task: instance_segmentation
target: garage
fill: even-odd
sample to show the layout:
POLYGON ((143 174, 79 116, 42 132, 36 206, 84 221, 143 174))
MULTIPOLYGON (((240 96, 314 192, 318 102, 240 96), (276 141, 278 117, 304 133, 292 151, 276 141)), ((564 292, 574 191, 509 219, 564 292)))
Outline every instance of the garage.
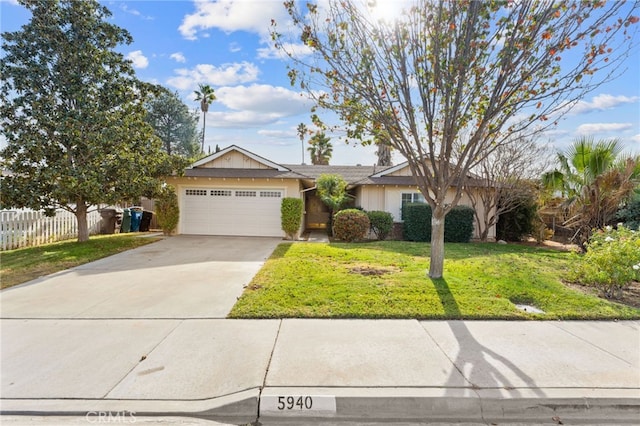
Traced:
POLYGON ((284 234, 281 228, 280 211, 282 199, 285 195, 283 189, 263 188, 202 188, 192 187, 183 189, 181 210, 182 234, 245 236, 265 236, 280 237, 284 234))

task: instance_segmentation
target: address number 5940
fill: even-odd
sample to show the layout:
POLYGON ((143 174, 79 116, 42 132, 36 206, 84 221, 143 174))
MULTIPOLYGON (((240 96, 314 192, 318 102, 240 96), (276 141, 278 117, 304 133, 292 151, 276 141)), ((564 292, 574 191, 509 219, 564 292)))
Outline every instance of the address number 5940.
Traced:
POLYGON ((313 407, 313 398, 310 396, 278 396, 277 405, 277 409, 281 411, 288 410, 311 410, 313 407))

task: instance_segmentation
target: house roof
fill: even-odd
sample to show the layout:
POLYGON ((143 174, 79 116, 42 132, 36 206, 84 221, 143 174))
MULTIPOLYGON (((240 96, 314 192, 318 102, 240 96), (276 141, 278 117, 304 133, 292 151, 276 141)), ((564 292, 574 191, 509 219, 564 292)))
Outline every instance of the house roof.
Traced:
POLYGON ((191 168, 184 171, 184 176, 189 177, 201 177, 224 178, 262 178, 295 179, 304 179, 307 177, 288 170, 282 171, 274 169, 249 169, 227 168, 191 168))
POLYGON ((290 170, 306 177, 314 180, 323 174, 336 174, 341 176, 349 184, 354 184, 370 176, 378 170, 380 170, 380 167, 372 166, 345 166, 323 165, 284 165, 290 170))
POLYGON ((279 164, 275 163, 271 161, 235 145, 232 145, 220 151, 203 158, 197 161, 191 165, 191 168, 196 168, 200 166, 204 165, 218 158, 222 157, 228 153, 232 151, 237 151, 250 158, 270 168, 275 169, 279 171, 287 171, 288 169, 279 164))
MULTIPOLYGON (((265 178, 315 180, 322 174, 338 174, 351 186, 360 185, 389 185, 416 186, 414 176, 398 176, 389 174, 407 167, 407 162, 402 163, 395 166, 368 166, 308 165, 278 164, 243 149, 235 145, 231 145, 223 150, 208 156, 194 163, 185 170, 184 177, 238 178, 265 178), (232 151, 237 151, 267 167, 263 169, 253 168, 231 168, 201 167, 221 157, 232 151)), ((469 175, 469 179, 464 183, 468 186, 485 186, 485 181, 469 175)))

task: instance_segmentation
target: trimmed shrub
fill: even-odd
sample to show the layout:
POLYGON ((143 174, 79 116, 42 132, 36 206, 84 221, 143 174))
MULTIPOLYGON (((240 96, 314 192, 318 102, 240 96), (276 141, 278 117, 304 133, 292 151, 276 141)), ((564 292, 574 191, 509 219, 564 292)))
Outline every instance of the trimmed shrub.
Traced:
MULTIPOLYGON (((429 242, 431 239, 431 208, 428 204, 416 203, 405 204, 403 212, 404 222, 404 235, 406 240, 413 241, 429 242)), ((465 206, 456 206, 445 216, 445 225, 444 238, 445 242, 469 242, 473 234, 474 211, 471 207, 465 206)))
POLYGON ((333 224, 333 235, 337 238, 346 242, 350 242, 363 239, 366 235, 370 228, 370 223, 367 214, 362 211, 355 209, 346 209, 335 214, 333 224))
POLYGON ((514 209, 499 216, 496 226, 496 236, 498 240, 513 241, 520 241, 525 237, 532 234, 540 235, 544 235, 544 228, 540 229, 541 224, 537 214, 538 207, 534 199, 524 200, 514 209))
POLYGON ((428 204, 420 203, 408 203, 403 206, 404 230, 404 238, 409 241, 429 242, 431 239, 431 218, 432 212, 431 208, 428 204))
POLYGON ((173 187, 167 184, 161 191, 155 203, 155 211, 157 218, 158 225, 162 228, 164 235, 169 235, 173 233, 177 227, 179 220, 179 206, 177 196, 173 187))
POLYGON ((616 230, 609 226, 602 230, 594 232, 587 243, 587 252, 583 255, 576 254, 576 260, 568 278, 573 281, 597 287, 607 298, 620 298, 622 294, 622 289, 627 286, 633 281, 640 281, 640 232, 631 230, 621 225, 616 230))
POLYGON ((369 219, 370 223, 370 227, 371 231, 375 234, 378 240, 384 240, 388 237, 392 230, 393 226, 393 217, 390 213, 383 211, 371 211, 366 213, 369 219))
POLYGON ((295 239, 296 235, 300 228, 302 222, 303 204, 302 199, 298 198, 286 197, 288 198, 283 198, 281 205, 281 223, 282 229, 286 234, 288 239, 295 239))
POLYGON ((445 217, 445 225, 444 238, 445 242, 468 243, 472 238, 474 226, 474 209, 468 206, 464 206, 460 205, 453 208, 445 217))

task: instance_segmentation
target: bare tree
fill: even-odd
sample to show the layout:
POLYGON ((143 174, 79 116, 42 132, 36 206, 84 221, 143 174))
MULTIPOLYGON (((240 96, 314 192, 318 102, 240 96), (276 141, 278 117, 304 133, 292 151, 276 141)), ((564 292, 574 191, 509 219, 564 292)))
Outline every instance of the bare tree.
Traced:
POLYGON ((515 135, 498 145, 496 149, 482 159, 472 170, 476 177, 479 185, 466 186, 466 192, 474 208, 477 227, 481 241, 486 241, 491 227, 497 224, 500 215, 513 211, 521 204, 523 199, 528 199, 532 191, 531 181, 539 179, 541 174, 550 167, 550 153, 547 145, 540 145, 534 138, 515 135))
MULTIPOLYGON (((345 125, 348 138, 361 139, 363 134, 374 134, 374 125, 389 134, 391 146, 407 160, 417 185, 432 208, 432 234, 429 277, 442 278, 444 260, 444 216, 459 202, 469 171, 514 132, 533 131, 552 124, 557 116, 611 75, 604 68, 615 71, 629 50, 633 37, 628 32, 639 19, 632 15, 637 5, 618 2, 546 2, 523 0, 517 2, 420 0, 402 3, 406 8, 393 20, 375 17, 376 1, 328 0, 320 7, 314 3, 284 2, 300 39, 315 54, 302 57, 290 56, 294 62, 288 76, 314 97, 320 106, 336 112, 345 125), (463 142, 460 135, 468 136, 463 142)), ((277 46, 286 51, 289 40, 278 32, 275 21, 272 34, 277 46)))

